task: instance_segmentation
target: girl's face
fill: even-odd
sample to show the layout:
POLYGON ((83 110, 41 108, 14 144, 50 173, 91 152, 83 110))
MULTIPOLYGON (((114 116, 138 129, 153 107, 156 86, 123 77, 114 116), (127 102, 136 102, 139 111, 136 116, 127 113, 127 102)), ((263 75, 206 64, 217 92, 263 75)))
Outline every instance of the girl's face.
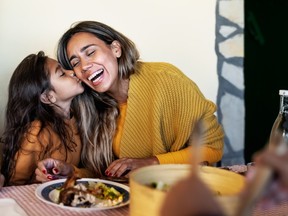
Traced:
POLYGON ((49 58, 48 57, 46 64, 46 66, 49 72, 51 85, 53 86, 53 90, 50 91, 56 101, 55 103, 59 105, 60 105, 68 101, 71 102, 74 97, 84 92, 84 88, 82 85, 80 80, 74 76, 73 78, 73 71, 69 70, 64 70, 56 60, 49 58))
POLYGON ((94 90, 98 92, 106 92, 112 94, 117 93, 118 79, 118 64, 117 60, 121 55, 121 46, 118 41, 113 41, 111 45, 108 45, 103 41, 99 39, 91 33, 80 32, 73 35, 67 45, 67 52, 69 60, 77 77, 94 90))

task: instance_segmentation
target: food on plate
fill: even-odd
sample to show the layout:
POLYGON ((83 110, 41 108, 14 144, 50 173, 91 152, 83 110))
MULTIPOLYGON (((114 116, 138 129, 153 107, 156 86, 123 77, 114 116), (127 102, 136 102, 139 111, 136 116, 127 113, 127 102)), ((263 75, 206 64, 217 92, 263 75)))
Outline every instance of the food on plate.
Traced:
POLYGON ((84 182, 86 183, 77 182, 78 177, 77 175, 73 175, 66 180, 62 187, 53 190, 49 196, 52 201, 61 205, 67 206, 87 208, 92 207, 108 207, 117 205, 123 202, 123 195, 113 187, 111 187, 102 182, 84 182))

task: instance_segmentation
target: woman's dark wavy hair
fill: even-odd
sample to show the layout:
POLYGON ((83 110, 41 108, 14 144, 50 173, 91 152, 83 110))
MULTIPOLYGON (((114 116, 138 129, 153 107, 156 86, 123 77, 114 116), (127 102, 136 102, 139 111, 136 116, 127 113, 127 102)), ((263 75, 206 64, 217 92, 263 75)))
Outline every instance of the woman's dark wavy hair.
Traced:
POLYGON ((81 139, 82 143, 81 162, 84 167, 92 172, 95 176, 99 177, 104 175, 104 172, 109 165, 114 159, 112 147, 113 138, 116 130, 116 122, 118 114, 119 114, 118 105, 115 99, 106 94, 99 94, 89 87, 85 85, 85 90, 83 94, 74 98, 72 103, 75 116, 77 116, 78 121, 78 126, 81 139))
MULTIPOLYGON (((48 58, 42 50, 37 54, 31 54, 22 60, 15 70, 10 80, 8 91, 8 101, 6 107, 5 123, 4 132, 1 137, 1 141, 3 148, 2 156, 1 171, 5 177, 5 185, 9 185, 9 182, 15 170, 16 159, 16 153, 21 149, 21 145, 26 136, 26 134, 30 132, 31 123, 35 120, 41 121, 41 131, 48 125, 57 132, 66 150, 66 158, 67 156, 67 151, 72 151, 76 145, 69 136, 69 131, 65 124, 63 117, 55 111, 50 105, 42 103, 40 100, 40 95, 46 90, 54 89, 50 82, 50 77, 46 63, 48 58)), ((39 155, 39 160, 45 153, 45 156, 49 157, 51 149, 43 149, 42 155, 39 155)), ((31 180, 34 174, 35 173, 31 173, 31 180)), ((53 149, 53 151, 57 151, 59 149, 53 149)))
POLYGON ((81 32, 90 33, 94 35, 99 39, 109 45, 116 39, 121 45, 121 55, 118 59, 118 63, 119 79, 126 79, 130 77, 135 71, 136 64, 139 59, 139 53, 133 41, 132 41, 124 35, 111 27, 107 25, 100 22, 94 21, 83 21, 75 24, 63 34, 59 41, 58 45, 57 54, 58 60, 62 66, 66 69, 73 69, 69 61, 67 53, 67 47, 68 43, 73 36, 77 33, 81 32))

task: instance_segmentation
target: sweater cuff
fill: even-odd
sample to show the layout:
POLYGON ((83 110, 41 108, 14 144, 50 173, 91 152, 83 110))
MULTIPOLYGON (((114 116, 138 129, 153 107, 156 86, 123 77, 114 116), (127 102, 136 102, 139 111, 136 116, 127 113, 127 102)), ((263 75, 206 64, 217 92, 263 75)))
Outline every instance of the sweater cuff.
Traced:
MULTIPOLYGON (((169 152, 164 154, 156 155, 157 159, 159 160, 159 164, 190 164, 191 162, 191 157, 193 157, 191 147, 190 147, 174 152, 169 152)), ((202 150, 202 160, 200 161, 206 161, 210 164, 216 163, 217 162, 221 160, 223 153, 223 151, 218 149, 214 149, 203 145, 202 150)))
POLYGON ((156 155, 157 158, 159 162, 159 164, 179 164, 188 163, 191 161, 182 153, 184 152, 178 151, 176 152, 169 152, 164 154, 156 155))

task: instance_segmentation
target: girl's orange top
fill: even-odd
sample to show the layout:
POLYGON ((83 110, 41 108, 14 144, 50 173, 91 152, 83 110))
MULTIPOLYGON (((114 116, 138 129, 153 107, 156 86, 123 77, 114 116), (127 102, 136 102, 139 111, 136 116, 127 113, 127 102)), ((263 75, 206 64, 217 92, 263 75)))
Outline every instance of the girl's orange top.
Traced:
POLYGON ((75 166, 79 165, 81 150, 82 146, 76 125, 75 118, 66 121, 71 129, 71 135, 76 145, 74 150, 66 152, 60 140, 58 135, 51 127, 47 127, 40 131, 41 123, 37 120, 33 122, 31 127, 28 133, 23 137, 23 141, 21 145, 21 149, 17 152, 16 156, 16 166, 10 182, 8 183, 11 185, 20 185, 34 183, 36 182, 35 175, 35 170, 37 166, 38 161, 42 160, 49 157, 61 160, 65 160, 75 166))

